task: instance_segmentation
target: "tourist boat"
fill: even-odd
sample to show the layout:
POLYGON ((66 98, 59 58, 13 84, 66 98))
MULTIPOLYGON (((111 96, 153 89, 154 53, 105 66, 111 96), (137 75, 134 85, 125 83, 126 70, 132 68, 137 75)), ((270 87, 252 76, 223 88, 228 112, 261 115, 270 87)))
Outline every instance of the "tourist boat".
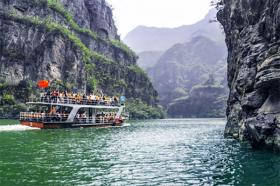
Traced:
POLYGON ((26 102, 29 108, 29 112, 20 112, 20 121, 21 125, 22 125, 44 129, 72 128, 99 127, 122 126, 127 118, 128 114, 124 113, 124 109, 125 107, 123 103, 91 101, 87 99, 80 100, 78 101, 74 99, 66 98, 57 98, 53 99, 42 97, 39 101, 26 102))

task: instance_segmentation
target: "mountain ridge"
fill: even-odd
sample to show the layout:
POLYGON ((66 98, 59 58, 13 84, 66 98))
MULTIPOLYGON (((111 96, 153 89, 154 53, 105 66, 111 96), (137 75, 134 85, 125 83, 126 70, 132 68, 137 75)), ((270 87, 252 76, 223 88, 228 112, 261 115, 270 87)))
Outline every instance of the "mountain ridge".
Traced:
MULTIPOLYGON (((216 9, 211 9, 205 17, 205 18, 198 22, 190 25, 185 25, 174 28, 161 28, 155 27, 139 26, 134 29, 125 36, 124 41, 129 46, 138 53, 145 51, 154 51, 158 50, 162 51, 166 50, 171 47, 175 44, 179 43, 183 43, 189 40, 198 32, 205 32, 213 37, 211 38, 218 41, 223 41, 224 39, 220 37, 220 28, 219 24, 215 22, 210 24, 209 21, 215 19, 216 13, 216 9), (207 23, 207 27, 205 26, 207 23)), ((197 34, 200 35, 202 34, 197 34)))
POLYGON ((217 10, 213 9, 203 19, 192 25, 182 26, 175 28, 161 28, 140 26, 133 30, 130 34, 135 34, 135 36, 128 35, 127 37, 135 46, 126 41, 128 45, 137 50, 145 51, 138 53, 139 57, 137 62, 148 74, 159 94, 159 99, 160 103, 167 111, 169 117, 225 117, 226 96, 228 91, 226 85, 226 47, 223 34, 218 23, 209 23, 216 15, 217 10), (212 77, 216 84, 204 85, 204 83, 210 81, 212 77), (192 92, 194 89, 201 97, 196 97, 192 92), (207 102, 208 107, 200 106, 207 102), (165 43, 163 48, 161 42, 165 43), (163 31, 165 34, 158 34, 163 31), (156 41, 154 38, 156 34, 156 41))

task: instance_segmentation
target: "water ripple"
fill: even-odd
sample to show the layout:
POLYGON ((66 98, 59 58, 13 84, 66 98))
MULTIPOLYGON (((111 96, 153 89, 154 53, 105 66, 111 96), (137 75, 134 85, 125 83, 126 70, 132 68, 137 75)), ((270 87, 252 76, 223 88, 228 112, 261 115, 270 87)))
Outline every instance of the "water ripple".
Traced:
POLYGON ((99 129, 47 130, 12 132, 0 133, 0 185, 173 185, 277 185, 280 179, 280 156, 269 152, 253 151, 248 144, 241 144, 231 139, 224 139, 223 132, 225 121, 218 119, 188 119, 186 120, 157 120, 131 123, 131 126, 119 128, 99 129))

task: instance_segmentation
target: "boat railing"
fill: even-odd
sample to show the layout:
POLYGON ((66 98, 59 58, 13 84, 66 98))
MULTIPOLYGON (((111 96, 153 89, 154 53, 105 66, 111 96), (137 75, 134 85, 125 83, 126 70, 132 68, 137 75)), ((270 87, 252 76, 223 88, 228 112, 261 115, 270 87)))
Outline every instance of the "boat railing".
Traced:
POLYGON ((20 115, 20 120, 22 121, 39 122, 65 122, 68 118, 69 114, 62 114, 58 113, 54 114, 41 113, 37 112, 21 112, 20 115))
POLYGON ((98 118, 94 118, 88 117, 90 118, 86 117, 88 118, 75 118, 74 121, 75 124, 113 124, 114 122, 114 118, 112 119, 108 119, 104 117, 100 118, 96 117, 98 118))
POLYGON ((123 105, 116 101, 108 100, 98 99, 100 100, 92 99, 83 98, 81 99, 77 98, 63 97, 50 97, 44 96, 46 97, 40 97, 40 99, 31 99, 30 102, 38 102, 47 103, 70 104, 87 105, 96 105, 113 106, 119 106, 123 105))
MULTIPOLYGON (((56 122, 66 122, 68 118, 69 114, 60 114, 58 113, 54 114, 50 114, 35 112, 21 112, 20 115, 20 121, 37 122, 45 122, 49 123, 56 122)), ((81 118, 75 117, 74 119, 74 123, 77 124, 113 124, 114 122, 114 117, 87 117, 81 118)))

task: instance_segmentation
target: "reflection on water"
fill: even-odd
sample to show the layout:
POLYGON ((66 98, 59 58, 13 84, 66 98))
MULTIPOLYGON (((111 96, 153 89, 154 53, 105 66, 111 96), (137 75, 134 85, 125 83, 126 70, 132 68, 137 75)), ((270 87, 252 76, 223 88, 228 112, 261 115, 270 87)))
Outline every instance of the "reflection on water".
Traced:
POLYGON ((210 119, 189 119, 185 120, 161 120, 137 122, 131 122, 130 126, 119 128, 95 129, 40 130, 32 131, 20 131, 0 132, 0 185, 121 185, 253 185, 277 185, 280 179, 280 156, 269 152, 259 151, 254 151, 246 144, 241 144, 231 139, 223 139, 224 120, 210 119))

